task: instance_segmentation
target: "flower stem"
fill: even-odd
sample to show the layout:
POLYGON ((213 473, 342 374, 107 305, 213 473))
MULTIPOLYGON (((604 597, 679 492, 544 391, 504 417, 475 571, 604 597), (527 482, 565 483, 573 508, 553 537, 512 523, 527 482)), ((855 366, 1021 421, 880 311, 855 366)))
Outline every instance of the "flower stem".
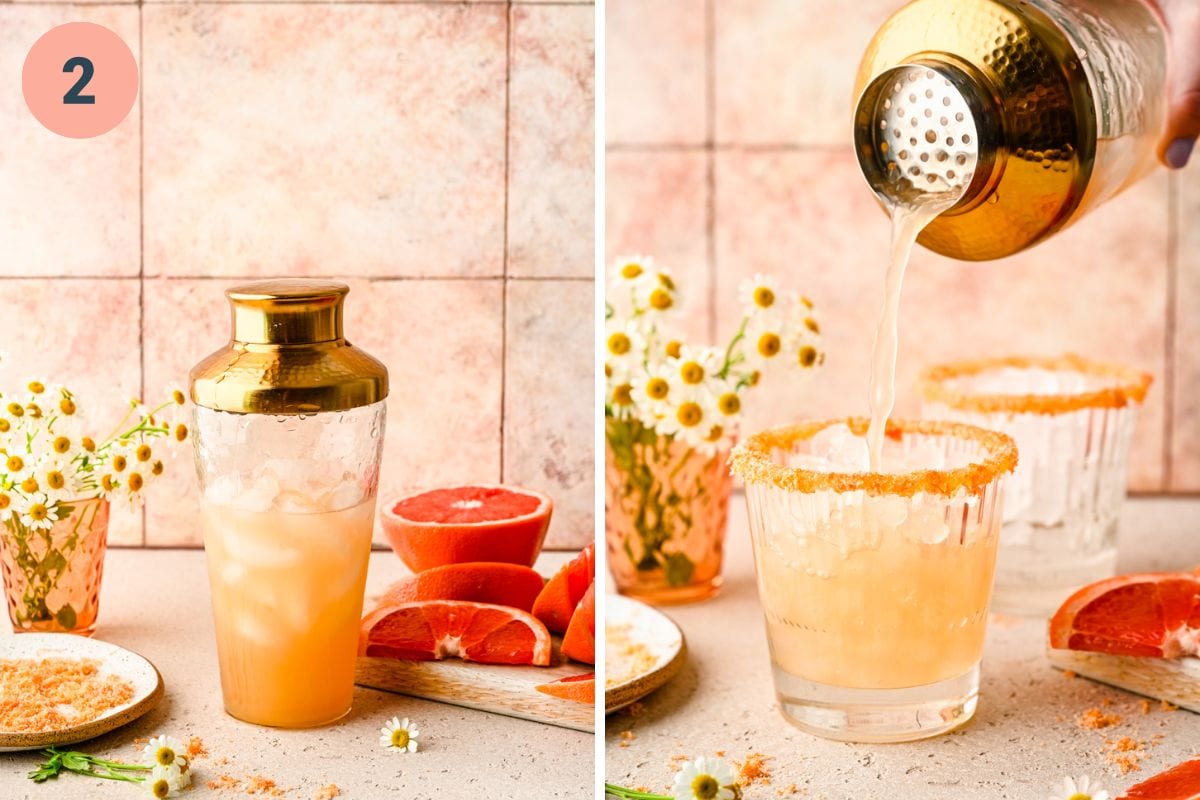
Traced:
POLYGON ((638 791, 622 787, 605 782, 605 793, 606 797, 618 798, 616 800, 673 800, 670 796, 638 791))

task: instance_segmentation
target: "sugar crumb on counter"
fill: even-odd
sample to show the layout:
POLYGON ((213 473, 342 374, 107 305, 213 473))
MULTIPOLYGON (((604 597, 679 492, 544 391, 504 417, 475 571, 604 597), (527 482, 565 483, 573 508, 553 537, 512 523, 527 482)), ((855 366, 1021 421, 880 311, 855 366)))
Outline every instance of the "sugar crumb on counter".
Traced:
MULTIPOLYGON (((1102 729, 1118 725, 1122 722, 1122 718, 1118 715, 1113 713, 1106 713, 1098 707, 1094 707, 1084 711, 1081 715, 1077 723, 1080 728, 1095 730, 1102 729)), ((1107 704, 1111 704, 1110 700, 1107 704)))
POLYGON ((188 741, 184 753, 190 762, 207 756, 208 752, 201 738, 193 735, 188 741))
POLYGON ((635 733, 631 730, 625 730, 620 733, 620 738, 619 747, 628 748, 637 737, 635 733))
POLYGON ((741 785, 747 786, 759 783, 770 784, 772 771, 765 763, 773 757, 757 752, 748 755, 743 761, 738 764, 739 781, 741 785))
POLYGON ((130 703, 134 694, 134 687, 130 682, 116 675, 101 676, 99 668, 101 662, 95 659, 49 657, 38 659, 0 659, 0 731, 26 733, 52 730, 93 721, 111 709, 130 703))
POLYGON ((340 788, 335 784, 330 784, 320 788, 314 798, 314 800, 332 800, 342 795, 340 788))

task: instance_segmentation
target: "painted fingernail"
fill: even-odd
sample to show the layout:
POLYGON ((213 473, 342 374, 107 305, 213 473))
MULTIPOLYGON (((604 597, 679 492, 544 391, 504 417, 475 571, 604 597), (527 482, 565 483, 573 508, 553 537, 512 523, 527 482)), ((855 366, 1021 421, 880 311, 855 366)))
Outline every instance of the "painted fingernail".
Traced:
POLYGON ((1195 145, 1195 139, 1180 138, 1171 142, 1166 149, 1165 153, 1166 161, 1170 167, 1176 169, 1184 167, 1188 162, 1195 145))

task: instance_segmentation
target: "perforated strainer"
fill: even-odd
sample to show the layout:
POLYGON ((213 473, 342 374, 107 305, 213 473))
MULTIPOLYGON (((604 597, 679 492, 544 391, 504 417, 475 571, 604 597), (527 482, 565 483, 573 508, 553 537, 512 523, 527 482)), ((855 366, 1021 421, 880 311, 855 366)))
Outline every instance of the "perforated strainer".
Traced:
POLYGON ((979 158, 979 132, 969 96, 946 75, 931 67, 913 64, 901 66, 885 72, 869 85, 860 102, 856 135, 862 164, 873 189, 888 203, 903 202, 914 193, 953 193, 959 196, 966 194, 974 179, 979 158))

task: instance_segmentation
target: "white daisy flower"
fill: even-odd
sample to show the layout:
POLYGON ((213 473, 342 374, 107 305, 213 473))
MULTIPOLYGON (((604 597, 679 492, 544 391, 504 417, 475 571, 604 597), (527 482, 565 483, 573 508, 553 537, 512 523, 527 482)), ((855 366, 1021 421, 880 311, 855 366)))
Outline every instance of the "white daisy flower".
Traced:
POLYGON ((780 300, 778 284, 774 277, 762 274, 757 274, 740 282, 738 290, 738 298, 747 316, 755 316, 776 312, 780 300))
POLYGON ((143 749, 143 755, 147 758, 146 763, 151 766, 158 765, 169 767, 176 764, 177 760, 183 758, 184 747, 180 741, 174 737, 167 735, 162 735, 150 739, 143 749))
POLYGON ((641 363, 645 356, 645 336, 637 324, 629 320, 612 319, 606 322, 605 335, 605 360, 612 363, 641 363))
POLYGON ((183 787, 183 775, 177 765, 165 766, 161 764, 155 764, 150 773, 144 780, 145 794, 153 798, 168 798, 177 796, 183 787))
POLYGON ((1108 792, 1097 786, 1092 785, 1089 777, 1085 775, 1078 778, 1068 777, 1064 778, 1060 789, 1049 796, 1047 800, 1109 800, 1110 796, 1108 792))
POLYGON ((416 752, 418 748, 418 741, 419 732, 415 727, 411 726, 408 717, 402 720, 394 716, 381 730, 380 745, 385 748, 403 752, 416 752))
POLYGON ((654 313, 665 313, 678 306, 678 294, 675 282, 670 272, 664 269, 651 274, 645 281, 637 286, 635 290, 635 307, 654 313))
POLYGON ((744 345, 747 363, 759 368, 781 362, 780 355, 784 350, 786 332, 781 323, 766 316, 759 316, 752 319, 746 330, 744 345))
POLYGON ((0 491, 0 523, 6 523, 10 521, 16 512, 15 499, 11 493, 6 491, 0 491))
POLYGON ((683 344, 679 349, 679 357, 667 360, 667 365, 672 371, 672 383, 687 391, 697 390, 715 377, 721 366, 721 355, 713 348, 696 348, 683 344))
POLYGON ((701 757, 685 764, 675 776, 672 791, 673 800, 733 800, 740 795, 733 768, 723 759, 701 757))
POLYGON ((669 410, 661 417, 655 427, 658 433, 667 436, 674 436, 693 447, 699 447, 704 444, 710 434, 713 425, 718 424, 716 411, 710 394, 703 392, 693 392, 678 398, 674 398, 669 410))
POLYGON ((30 530, 50 530, 58 518, 58 507, 41 491, 30 494, 19 503, 18 513, 21 523, 30 530))
POLYGON ((613 264, 611 276, 614 283, 619 285, 636 286, 642 286, 652 281, 658 272, 655 266, 653 258, 642 255, 634 255, 616 259, 613 264))
POLYGON ((633 387, 633 399, 643 420, 651 421, 651 425, 670 410, 670 395, 674 370, 661 362, 639 372, 631 383, 633 387))

